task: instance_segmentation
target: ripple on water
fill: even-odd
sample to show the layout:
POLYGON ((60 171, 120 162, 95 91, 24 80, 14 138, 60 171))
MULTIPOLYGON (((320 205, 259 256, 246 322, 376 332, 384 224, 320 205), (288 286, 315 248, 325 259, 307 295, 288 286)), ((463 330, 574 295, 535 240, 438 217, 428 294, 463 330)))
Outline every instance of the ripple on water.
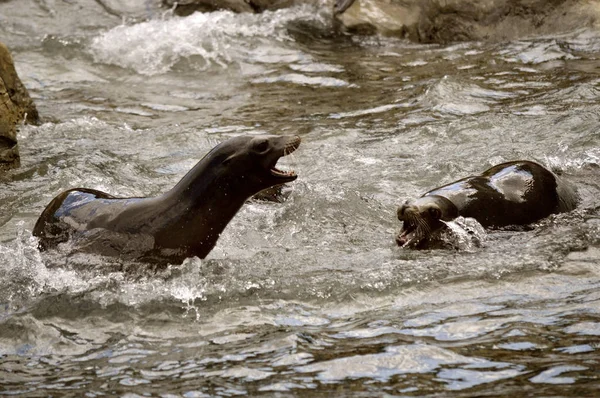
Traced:
POLYGON ((574 383, 578 379, 575 377, 558 377, 565 373, 569 373, 575 376, 577 374, 573 372, 583 371, 588 369, 587 367, 577 366, 571 366, 566 365, 562 366, 558 366, 552 367, 531 378, 530 381, 533 383, 560 384, 570 384, 574 383))
POLYGON ((551 40, 547 41, 537 41, 517 42, 510 45, 504 50, 501 53, 504 59, 510 62, 516 62, 534 65, 556 60, 568 60, 577 58, 573 54, 564 51, 556 40, 551 40))
POLYGON ((291 74, 286 74, 278 76, 258 78, 251 81, 254 83, 291 83, 301 85, 332 87, 352 87, 352 85, 345 81, 340 79, 329 77, 314 77, 293 73, 291 74))
MULTIPOLYGON (((414 344, 401 346, 387 346, 383 353, 350 356, 304 366, 296 368, 299 372, 308 373, 316 372, 319 380, 326 383, 338 382, 345 379, 353 379, 366 378, 384 381, 396 375, 415 373, 429 373, 448 365, 473 365, 479 369, 486 368, 504 368, 510 364, 496 363, 479 358, 467 357, 457 354, 452 351, 437 347, 424 344, 414 344)), ((511 377, 520 372, 518 370, 503 371, 500 375, 490 372, 498 377, 476 383, 487 382, 504 377, 511 377)), ((439 371, 437 376, 445 380, 453 377, 453 371, 439 371)), ((472 371, 473 379, 487 379, 479 372, 472 371)))
POLYGON ((517 94, 511 92, 505 91, 486 89, 475 84, 458 81, 454 78, 449 76, 444 76, 441 80, 428 87, 426 92, 419 101, 420 105, 427 108, 431 108, 433 111, 451 115, 466 115, 482 113, 489 111, 494 104, 498 104, 501 100, 512 98, 517 94))
MULTIPOLYGON (((39 395, 131 393, 148 396, 164 390, 186 397, 285 392, 293 395, 330 394, 451 395, 455 389, 468 396, 487 393, 507 396, 529 394, 576 396, 596 394, 600 290, 598 265, 600 238, 598 167, 599 163, 597 50, 598 38, 592 34, 496 43, 471 43, 452 47, 413 45, 401 40, 339 36, 301 40, 289 32, 288 21, 320 25, 324 18, 314 8, 302 7, 257 15, 237 15, 221 12, 127 24, 101 32, 86 22, 85 37, 64 48, 49 37, 39 50, 33 40, 15 48, 26 79, 45 115, 66 120, 22 127, 19 133, 23 167, 8 174, 0 194, 2 224, 0 231, 0 383, 3 390, 39 395), (290 161, 300 176, 285 204, 247 203, 227 227, 209 258, 149 271, 142 265, 65 252, 39 254, 29 232, 41 210, 59 191, 81 185, 125 196, 152 195, 168 189, 216 143, 234 135, 265 133, 300 133, 304 143, 290 161), (399 225, 394 213, 398 203, 441 184, 482 171, 494 163, 518 158, 536 159, 572 180, 580 190, 583 202, 575 212, 550 217, 526 230, 487 231, 484 244, 456 250, 413 251, 397 248, 392 238, 399 225), (152 128, 137 126, 138 120, 154 118, 152 128), (38 71, 48 79, 34 80, 38 71)), ((14 41, 20 41, 12 30, 5 31, 14 41)))

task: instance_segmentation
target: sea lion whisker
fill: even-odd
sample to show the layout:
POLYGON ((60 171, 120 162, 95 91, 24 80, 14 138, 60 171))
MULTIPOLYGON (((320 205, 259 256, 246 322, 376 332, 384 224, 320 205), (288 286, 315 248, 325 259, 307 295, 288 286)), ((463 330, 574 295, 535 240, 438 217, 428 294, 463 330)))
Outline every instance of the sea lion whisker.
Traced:
POLYGON ((284 156, 286 156, 290 154, 296 150, 299 146, 301 142, 301 138, 297 137, 295 139, 290 142, 287 143, 284 148, 284 156))
POLYGON ((294 152, 295 150, 295 148, 289 146, 285 146, 283 152, 283 156, 287 156, 294 152))
POLYGON ((427 222, 425 220, 421 218, 417 218, 417 222, 418 226, 417 225, 416 233, 419 237, 420 238, 424 238, 430 235, 431 231, 431 229, 427 222))

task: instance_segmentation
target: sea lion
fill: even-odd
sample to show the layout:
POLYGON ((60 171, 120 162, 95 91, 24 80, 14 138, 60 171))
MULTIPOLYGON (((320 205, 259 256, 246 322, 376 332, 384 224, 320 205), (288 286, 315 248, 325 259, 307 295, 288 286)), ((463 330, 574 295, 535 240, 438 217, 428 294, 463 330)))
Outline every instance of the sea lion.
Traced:
POLYGON ((484 227, 503 227, 511 225, 525 225, 535 222, 552 214, 570 211, 576 207, 579 198, 574 187, 537 163, 522 160, 508 162, 497 165, 485 171, 480 175, 467 177, 432 190, 413 201, 407 201, 397 209, 398 220, 403 221, 402 229, 395 239, 399 246, 423 247, 438 232, 445 227, 445 221, 451 221, 459 216, 474 218, 484 227))
POLYGON ((169 191, 157 197, 139 198, 118 198, 97 190, 82 188, 71 189, 60 194, 50 202, 39 218, 33 230, 33 235, 39 238, 40 249, 45 250, 73 238, 77 246, 84 247, 89 251, 105 255, 118 256, 125 259, 152 262, 180 262, 189 257, 196 256, 203 259, 215 245, 222 231, 248 198, 266 188, 295 180, 298 176, 292 171, 282 171, 276 168, 277 159, 293 152, 299 147, 301 140, 298 136, 238 136, 219 144, 206 155, 169 191))

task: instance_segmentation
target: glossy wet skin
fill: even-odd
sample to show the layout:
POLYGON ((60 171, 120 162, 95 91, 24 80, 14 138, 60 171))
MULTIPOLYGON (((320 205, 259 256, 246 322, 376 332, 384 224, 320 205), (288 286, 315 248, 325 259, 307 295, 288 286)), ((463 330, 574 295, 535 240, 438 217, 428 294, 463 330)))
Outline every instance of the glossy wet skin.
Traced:
POLYGON ((102 244, 94 244, 92 251, 107 255, 120 255, 123 245, 138 240, 143 243, 133 248, 132 258, 177 261, 193 256, 204 258, 214 246, 222 231, 248 198, 266 188, 295 180, 298 176, 293 172, 279 170, 276 166, 278 160, 296 150, 300 144, 300 138, 296 136, 240 136, 228 140, 215 147, 170 190, 156 198, 116 198, 99 191, 79 188, 63 192, 48 205, 36 223, 33 234, 40 238, 40 247, 44 249, 52 247, 73 237, 84 239, 92 235, 101 235, 102 244))
POLYGON ((488 169, 480 175, 468 177, 432 190, 416 200, 407 202, 398 208, 398 219, 404 223, 395 240, 399 246, 418 246, 428 239, 434 238, 436 233, 445 226, 444 221, 450 221, 459 216, 474 218, 484 227, 502 227, 510 225, 526 225, 540 220, 551 214, 573 210, 577 203, 578 198, 574 188, 559 179, 554 174, 537 163, 526 161, 515 161, 501 164, 488 169))

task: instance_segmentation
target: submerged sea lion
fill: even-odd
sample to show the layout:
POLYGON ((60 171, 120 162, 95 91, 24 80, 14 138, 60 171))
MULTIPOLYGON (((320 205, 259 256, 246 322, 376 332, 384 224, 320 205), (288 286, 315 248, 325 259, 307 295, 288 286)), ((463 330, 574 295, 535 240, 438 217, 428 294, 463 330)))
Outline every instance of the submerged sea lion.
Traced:
POLYGON ((187 257, 196 256, 203 259, 215 245, 222 231, 248 198, 266 188, 295 180, 297 176, 294 172, 277 170, 276 165, 278 159, 291 153, 299 147, 301 140, 298 136, 239 136, 228 140, 215 147, 203 158, 169 191, 157 197, 147 198, 118 198, 97 190, 78 188, 65 191, 52 200, 40 216, 33 230, 33 235, 40 238, 40 249, 46 250, 72 238, 89 251, 141 261, 180 262, 187 257))
POLYGON ((407 201, 398 208, 397 215, 399 220, 403 221, 403 226, 396 238, 397 245, 421 247, 446 225, 443 221, 451 221, 459 216, 474 218, 485 227, 502 227, 512 225, 526 225, 537 221, 551 214, 570 211, 575 208, 579 199, 575 188, 539 164, 529 161, 513 161, 494 166, 477 176, 471 176, 429 191, 414 201, 407 201))

